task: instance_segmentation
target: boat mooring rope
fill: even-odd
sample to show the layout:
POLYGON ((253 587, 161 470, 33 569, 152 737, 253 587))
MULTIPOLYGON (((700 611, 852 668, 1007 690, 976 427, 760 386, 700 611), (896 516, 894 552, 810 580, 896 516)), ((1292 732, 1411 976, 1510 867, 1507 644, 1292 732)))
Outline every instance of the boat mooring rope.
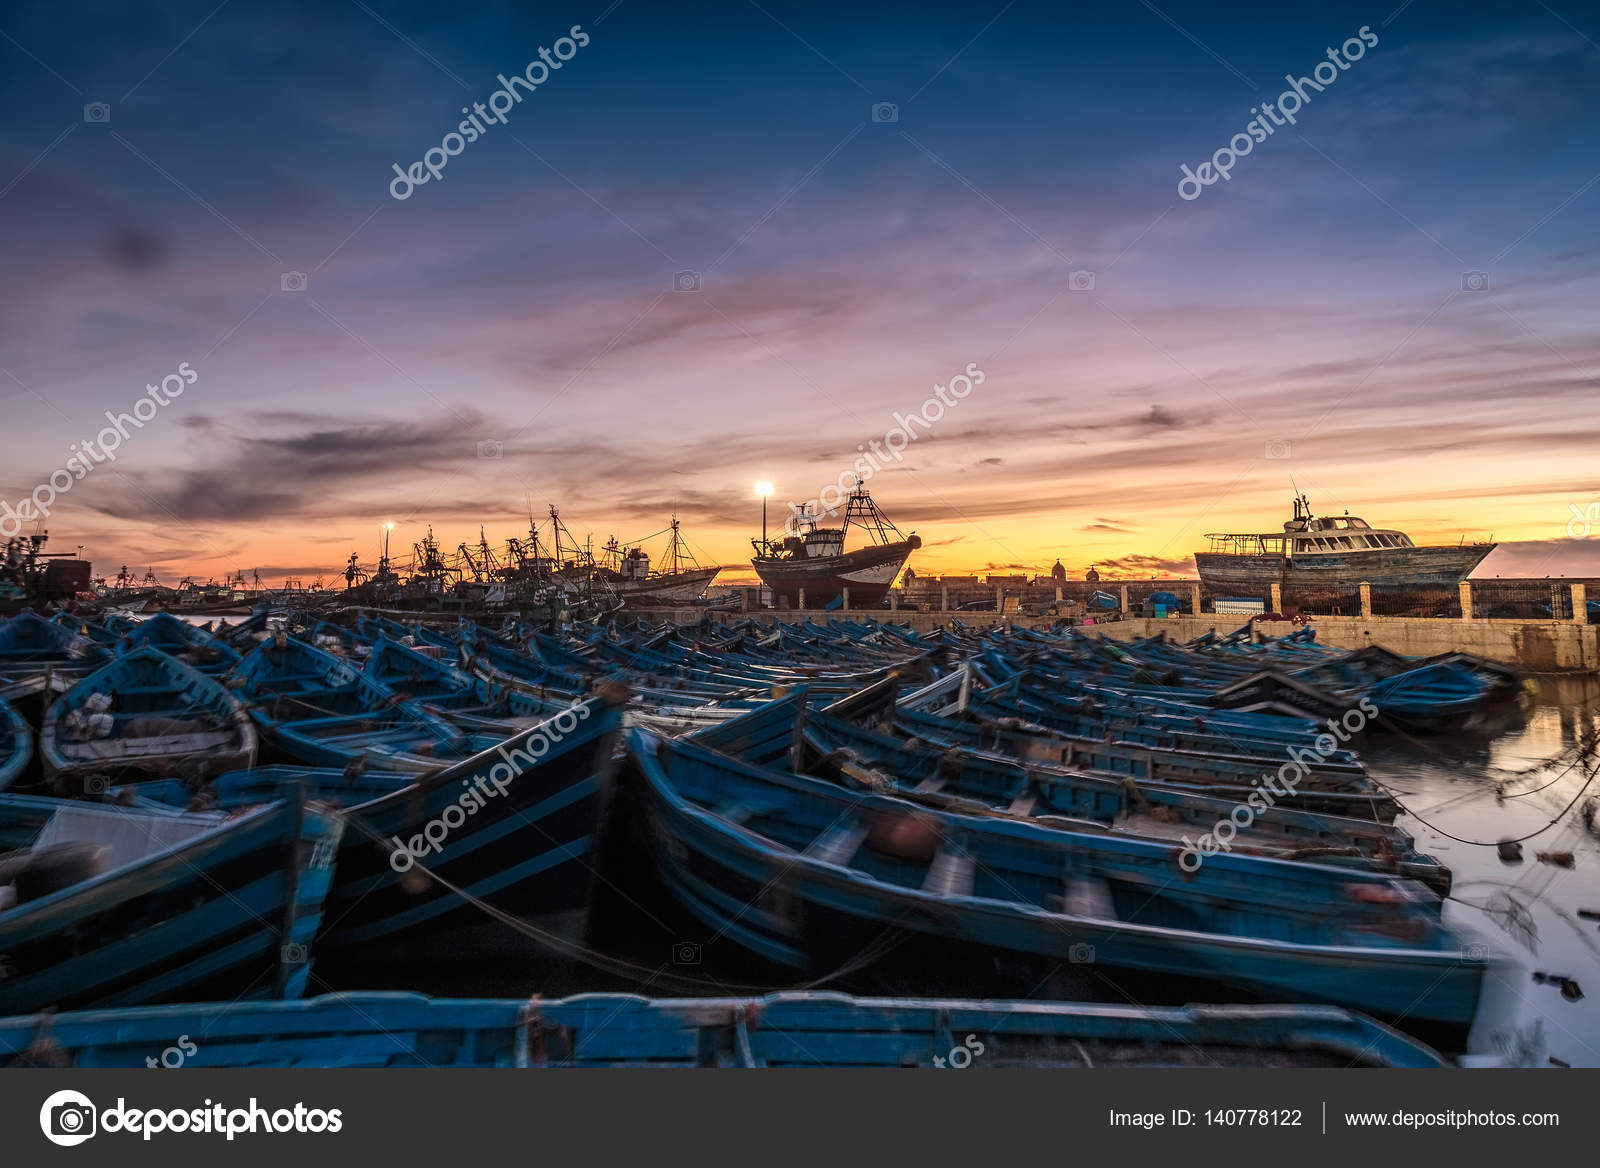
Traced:
POLYGON ((1439 827, 1395 799, 1402 812, 1419 821, 1433 831, 1453 841, 1473 846, 1496 847, 1503 843, 1520 843, 1535 838, 1557 824, 1571 811, 1600 774, 1600 766, 1595 771, 1589 774, 1585 782, 1572 799, 1557 815, 1537 830, 1518 838, 1492 841, 1476 841, 1457 836, 1439 827))

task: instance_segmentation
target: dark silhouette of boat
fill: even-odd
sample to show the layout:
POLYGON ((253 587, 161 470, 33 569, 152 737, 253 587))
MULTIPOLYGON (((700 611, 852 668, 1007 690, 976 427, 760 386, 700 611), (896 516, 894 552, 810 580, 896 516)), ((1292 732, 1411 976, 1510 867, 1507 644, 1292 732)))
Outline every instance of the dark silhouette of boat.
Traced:
POLYGON ((922 545, 917 534, 902 535, 874 504, 864 484, 859 479, 847 497, 844 519, 839 527, 821 527, 811 511, 801 512, 786 524, 787 535, 774 539, 751 540, 757 553, 751 562, 759 578, 771 589, 775 602, 798 607, 802 590, 806 607, 827 607, 842 599, 844 590, 849 589, 851 607, 873 607, 882 602, 911 553, 922 545), (872 543, 849 553, 843 549, 852 524, 866 532, 872 543))
POLYGON ((1354 516, 1315 517, 1304 494, 1294 499, 1294 517, 1278 532, 1255 534, 1208 534, 1211 550, 1194 554, 1202 584, 1214 595, 1266 596, 1272 584, 1280 584, 1284 592, 1303 601, 1321 595, 1353 592, 1364 581, 1376 591, 1401 591, 1451 587, 1466 577, 1497 546, 1492 542, 1418 548, 1404 532, 1371 527, 1365 520, 1354 516))

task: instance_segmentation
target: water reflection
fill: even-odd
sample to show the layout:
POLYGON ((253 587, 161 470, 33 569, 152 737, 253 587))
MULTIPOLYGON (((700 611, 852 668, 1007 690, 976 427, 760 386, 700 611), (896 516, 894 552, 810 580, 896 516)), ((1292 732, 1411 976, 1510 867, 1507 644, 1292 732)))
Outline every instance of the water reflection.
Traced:
POLYGON ((1600 1066, 1600 922, 1579 916, 1580 911, 1600 911, 1600 834, 1583 823, 1584 804, 1600 792, 1594 761, 1577 758, 1579 743, 1600 731, 1600 677, 1550 677, 1531 683, 1528 704, 1488 734, 1427 738, 1387 735, 1369 740, 1361 752, 1374 777, 1391 786, 1411 813, 1397 823, 1415 835, 1420 850, 1433 854, 1455 871, 1454 889, 1445 919, 1475 932, 1505 960, 1490 974, 1485 1015, 1473 1037, 1474 1049, 1508 1049, 1534 1065, 1600 1066), (1526 836, 1520 862, 1502 862, 1495 843, 1526 836), (1537 856, 1572 852, 1572 868, 1542 862, 1537 856))

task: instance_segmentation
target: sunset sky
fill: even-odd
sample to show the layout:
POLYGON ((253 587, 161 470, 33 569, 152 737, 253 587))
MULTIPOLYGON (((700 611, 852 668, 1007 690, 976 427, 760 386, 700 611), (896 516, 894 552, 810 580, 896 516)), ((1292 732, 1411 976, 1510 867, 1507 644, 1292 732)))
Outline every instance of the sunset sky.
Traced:
POLYGON ((747 568, 761 479, 775 483, 774 524, 970 363, 986 378, 869 484, 890 518, 925 541, 910 565, 923 573, 1108 565, 1128 575, 1184 570, 1206 531, 1276 529, 1299 487, 1320 512, 1351 512, 1424 542, 1503 541, 1478 575, 1599 574, 1600 14, 1569 1, 1291 5, 725 2, 442 5, 369 0, 290 4, 173 0, 160 4, 12 3, 0 17, 0 499, 15 505, 181 362, 198 378, 52 504, 50 551, 83 546, 98 576, 151 567, 167 583, 235 570, 332 579, 352 550, 371 563, 383 520, 405 548, 431 525, 444 544, 516 536, 552 502, 579 537, 632 539, 663 528, 675 508, 702 559, 747 568), (1364 25, 1379 41, 1194 201, 1178 196, 1182 165, 1197 167, 1364 25), (404 202, 390 196, 395 163, 406 169, 575 25, 589 42, 404 202))

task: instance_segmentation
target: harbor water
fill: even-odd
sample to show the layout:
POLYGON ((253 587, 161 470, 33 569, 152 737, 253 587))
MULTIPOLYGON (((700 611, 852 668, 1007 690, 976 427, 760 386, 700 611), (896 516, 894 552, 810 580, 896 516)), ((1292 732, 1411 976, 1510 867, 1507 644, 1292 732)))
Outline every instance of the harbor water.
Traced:
POLYGON ((1474 1044, 1492 1050, 1509 1045, 1518 1061, 1534 1065, 1600 1066, 1600 918, 1579 916, 1581 910, 1600 915, 1600 836, 1585 828, 1579 813, 1584 801, 1600 792, 1600 779, 1586 789, 1582 765, 1569 766, 1581 736, 1600 730, 1600 679, 1589 677, 1542 677, 1531 684, 1532 702, 1523 721, 1484 738, 1431 736, 1425 740, 1388 736, 1367 742, 1361 753, 1373 776, 1389 787, 1411 813, 1396 822, 1416 837, 1418 850, 1434 855, 1455 873, 1445 920, 1474 931, 1501 960, 1491 969, 1474 1044), (1557 984, 1534 981, 1535 972, 1570 977, 1585 996, 1569 1001, 1557 984), (1533 835, 1522 843, 1521 862, 1501 861, 1494 843, 1533 835), (1571 852, 1573 868, 1542 862, 1536 856, 1571 852))

